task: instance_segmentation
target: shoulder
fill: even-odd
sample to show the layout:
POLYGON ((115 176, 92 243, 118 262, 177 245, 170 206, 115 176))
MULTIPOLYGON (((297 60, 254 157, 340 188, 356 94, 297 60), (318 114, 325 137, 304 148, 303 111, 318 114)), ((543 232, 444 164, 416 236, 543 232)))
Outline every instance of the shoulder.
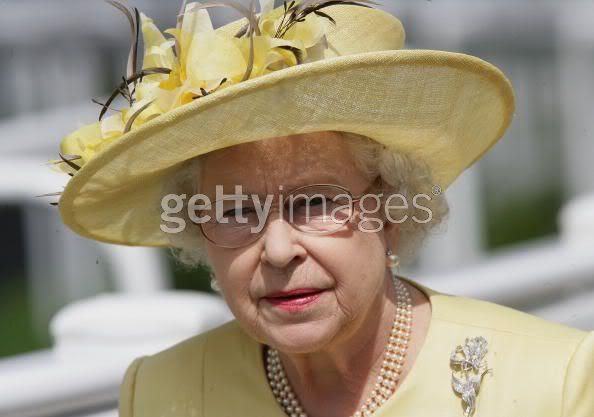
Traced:
POLYGON ((423 287, 428 291, 435 308, 434 325, 439 338, 446 342, 449 351, 457 344, 464 345, 465 337, 482 336, 488 341, 488 366, 494 372, 489 376, 493 384, 483 395, 485 403, 498 404, 504 415, 508 415, 539 410, 540 415, 552 415, 564 417, 594 417, 594 331, 586 331, 561 324, 503 305, 479 299, 442 293, 423 287))
MULTIPOLYGON (((501 304, 479 299, 434 292, 431 297, 435 307, 434 316, 435 321, 452 330, 456 329, 460 332, 483 334, 488 336, 492 341, 493 348, 504 354, 509 350, 513 350, 516 358, 520 359, 527 363, 541 359, 543 355, 547 355, 550 361, 557 361, 561 364, 567 365, 570 358, 576 350, 586 339, 591 334, 587 331, 551 321, 501 304)), ((509 359, 511 355, 504 355, 509 359)))
POLYGON ((450 294, 434 290, 418 283, 414 283, 429 296, 433 310, 432 314, 436 320, 473 328, 482 328, 497 333, 514 335, 520 338, 546 339, 564 341, 574 345, 586 335, 586 331, 544 319, 535 315, 497 303, 480 299, 450 294))
MULTIPOLYGON (((131 362, 126 370, 120 386, 119 417, 131 417, 161 415, 192 415, 199 416, 203 415, 201 410, 203 406, 200 395, 204 388, 204 378, 205 358, 208 352, 211 358, 213 353, 221 357, 225 356, 225 350, 229 350, 231 346, 237 347, 248 342, 247 337, 235 319, 211 330, 184 340, 155 354, 138 357, 131 362), (176 407, 176 411, 162 409, 166 407, 176 407), (175 398, 174 402, 162 400, 167 399, 175 398)), ((219 366, 225 366, 225 361, 219 361, 219 366)))
POLYGON ((570 357, 564 382, 562 410, 562 417, 589 417, 594 416, 594 330, 584 336, 570 357))

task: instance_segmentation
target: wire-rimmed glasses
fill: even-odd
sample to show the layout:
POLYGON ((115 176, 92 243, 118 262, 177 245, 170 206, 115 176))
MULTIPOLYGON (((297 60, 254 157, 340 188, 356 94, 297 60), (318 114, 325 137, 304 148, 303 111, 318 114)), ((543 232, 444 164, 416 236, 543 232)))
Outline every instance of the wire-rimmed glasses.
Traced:
POLYGON ((259 239, 268 225, 271 211, 278 210, 280 218, 287 221, 294 228, 305 233, 319 235, 328 235, 336 232, 352 220, 355 212, 355 204, 365 195, 355 196, 346 188, 340 185, 320 183, 307 185, 296 188, 287 193, 282 199, 282 211, 272 203, 272 195, 263 200, 258 195, 243 196, 240 202, 236 197, 225 200, 219 200, 210 206, 199 211, 200 222, 192 222, 198 225, 203 236, 212 243, 218 246, 226 248, 237 248, 248 245, 259 239))

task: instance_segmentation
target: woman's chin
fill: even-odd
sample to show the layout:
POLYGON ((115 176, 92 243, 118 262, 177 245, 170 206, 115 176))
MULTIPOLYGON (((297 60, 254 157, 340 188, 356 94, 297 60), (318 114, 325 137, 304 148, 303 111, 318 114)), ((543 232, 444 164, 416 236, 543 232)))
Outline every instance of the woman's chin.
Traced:
POLYGON ((276 325, 269 326, 267 330, 268 336, 268 344, 274 347, 281 352, 298 354, 299 353, 308 353, 321 350, 330 343, 335 337, 340 328, 339 323, 333 323, 334 316, 327 320, 319 320, 307 322, 276 325))

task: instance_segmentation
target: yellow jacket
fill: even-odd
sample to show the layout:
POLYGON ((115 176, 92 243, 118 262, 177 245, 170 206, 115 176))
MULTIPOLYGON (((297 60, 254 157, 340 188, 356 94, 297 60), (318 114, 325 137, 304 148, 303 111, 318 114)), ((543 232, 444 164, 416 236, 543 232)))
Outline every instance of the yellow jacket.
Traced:
MULTIPOLYGON (((463 403, 451 386, 450 355, 456 346, 464 344, 466 337, 482 336, 488 341, 487 365, 492 371, 485 375, 480 386, 474 417, 594 417, 594 331, 588 332, 557 324, 517 310, 485 301, 438 292, 406 278, 429 297, 432 307, 432 316, 428 333, 415 362, 392 397, 377 410, 372 417, 463 417, 463 403)), ((234 320, 208 332, 192 337, 156 354, 137 358, 128 367, 120 387, 119 417, 286 417, 269 388, 263 366, 261 346, 242 331, 237 321, 234 320)))

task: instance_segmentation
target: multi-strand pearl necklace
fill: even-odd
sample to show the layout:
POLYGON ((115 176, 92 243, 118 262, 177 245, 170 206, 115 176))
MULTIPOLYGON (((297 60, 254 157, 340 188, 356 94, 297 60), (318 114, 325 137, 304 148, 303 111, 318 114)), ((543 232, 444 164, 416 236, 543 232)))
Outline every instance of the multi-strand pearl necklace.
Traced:
MULTIPOLYGON (((352 417, 364 417, 371 416, 394 392, 401 373, 410 337, 412 326, 412 301, 405 285, 393 274, 393 281, 397 297, 396 312, 392 329, 384 354, 383 364, 373 390, 364 404, 352 417)), ((277 349, 267 347, 266 356, 268 381, 275 397, 282 407, 287 415, 291 417, 308 417, 293 391, 284 370, 277 349)))

